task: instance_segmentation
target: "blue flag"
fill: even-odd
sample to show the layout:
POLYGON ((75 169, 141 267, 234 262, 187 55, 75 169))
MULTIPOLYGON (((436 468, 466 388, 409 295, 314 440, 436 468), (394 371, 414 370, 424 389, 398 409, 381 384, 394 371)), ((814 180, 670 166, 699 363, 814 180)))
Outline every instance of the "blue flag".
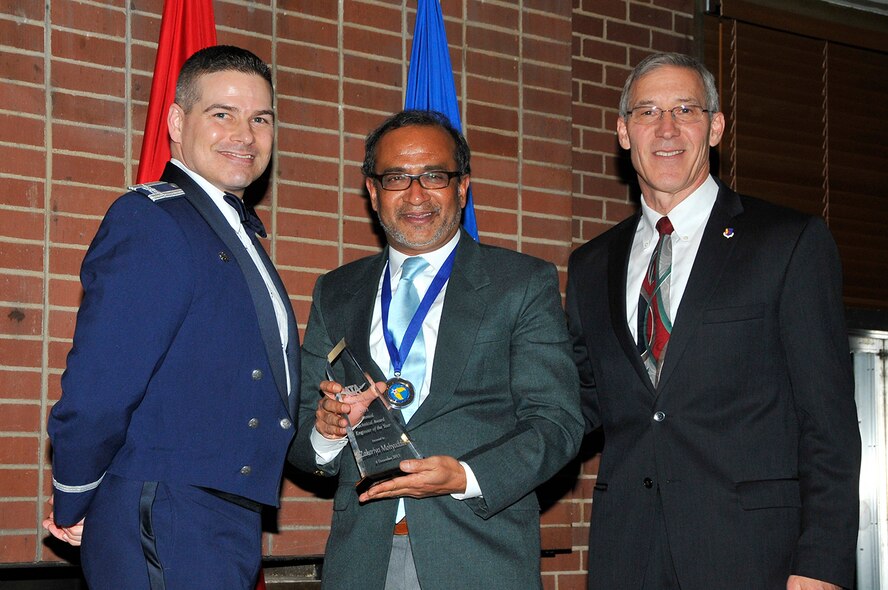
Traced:
MULTIPOLYGON (((440 112, 447 116, 454 127, 461 131, 461 122, 444 24, 443 14, 438 0, 418 0, 417 13, 408 76, 405 109, 431 110, 440 112)), ((477 242, 478 238, 471 185, 467 192, 467 199, 463 214, 463 227, 477 242)))

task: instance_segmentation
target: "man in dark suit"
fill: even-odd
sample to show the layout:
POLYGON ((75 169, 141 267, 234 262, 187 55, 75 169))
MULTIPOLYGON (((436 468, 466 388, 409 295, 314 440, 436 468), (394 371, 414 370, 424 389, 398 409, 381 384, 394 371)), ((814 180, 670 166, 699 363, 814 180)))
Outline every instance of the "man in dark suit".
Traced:
POLYGON ((712 75, 696 60, 679 54, 656 54, 640 62, 624 86, 617 128, 620 145, 630 151, 642 192, 640 212, 575 251, 569 263, 567 306, 587 430, 603 427, 604 445, 593 497, 588 586, 597 589, 768 590, 831 589, 853 586, 858 508, 859 439, 836 247, 823 221, 737 194, 709 175, 708 152, 720 141, 725 124, 712 75))
POLYGON ((324 588, 402 588, 430 590, 448 588, 527 589, 540 587, 539 505, 533 490, 560 469, 576 453, 582 434, 576 371, 572 363, 554 266, 529 256, 477 243, 458 227, 470 176, 468 144, 442 114, 409 110, 393 116, 368 136, 363 170, 370 199, 386 235, 388 247, 379 254, 346 265, 318 279, 303 348, 303 421, 289 457, 299 468, 339 478, 323 574, 324 588), (397 411, 424 458, 399 463, 406 475, 379 483, 360 495, 354 489, 360 475, 353 454, 346 448, 345 413, 355 419, 361 408, 333 400, 341 385, 323 381, 327 353, 344 337, 360 363, 379 382, 396 375, 415 384, 414 401, 397 411), (418 294, 421 328, 403 366, 389 354, 386 341, 394 337, 390 320, 401 289, 410 289, 405 275, 420 267, 412 283, 418 294), (416 355, 424 357, 424 367, 412 371, 407 367, 416 355), (436 295, 435 277, 447 281, 436 295))
POLYGON ((240 201, 245 189, 265 171, 272 153, 274 129, 273 93, 270 68, 248 50, 218 45, 196 52, 183 66, 168 117, 172 157, 159 182, 136 186, 112 205, 86 255, 81 272, 84 294, 62 384, 62 397, 52 410, 48 429, 53 445, 54 512, 44 524, 53 534, 76 545, 82 532, 82 566, 91 589, 254 588, 261 561, 261 505, 276 505, 286 451, 293 436, 299 384, 298 334, 290 302, 281 280, 255 234, 266 235, 255 213, 240 201))

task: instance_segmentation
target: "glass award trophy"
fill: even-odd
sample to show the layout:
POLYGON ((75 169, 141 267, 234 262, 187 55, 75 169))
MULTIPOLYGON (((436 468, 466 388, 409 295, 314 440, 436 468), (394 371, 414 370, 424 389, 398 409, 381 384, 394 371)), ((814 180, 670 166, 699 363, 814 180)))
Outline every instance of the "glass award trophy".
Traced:
POLYGON ((401 460, 422 458, 401 423, 392 412, 389 405, 379 393, 370 375, 363 370, 348 347, 343 338, 327 355, 326 379, 339 382, 343 387, 343 391, 337 395, 337 400, 346 403, 367 404, 367 411, 357 424, 347 424, 347 436, 361 476, 355 487, 360 494, 375 483, 403 475, 398 465, 401 460))

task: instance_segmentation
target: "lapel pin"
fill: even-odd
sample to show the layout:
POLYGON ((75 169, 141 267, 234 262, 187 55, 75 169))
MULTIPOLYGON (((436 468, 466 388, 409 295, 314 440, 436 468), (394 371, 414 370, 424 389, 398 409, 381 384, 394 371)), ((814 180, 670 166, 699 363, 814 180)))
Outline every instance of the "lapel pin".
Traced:
POLYGON ((733 238, 734 234, 734 228, 730 227, 726 227, 723 232, 723 236, 727 239, 733 238))
POLYGON ((226 262, 228 262, 230 258, 228 254, 224 251, 220 251, 218 255, 221 261, 226 262))

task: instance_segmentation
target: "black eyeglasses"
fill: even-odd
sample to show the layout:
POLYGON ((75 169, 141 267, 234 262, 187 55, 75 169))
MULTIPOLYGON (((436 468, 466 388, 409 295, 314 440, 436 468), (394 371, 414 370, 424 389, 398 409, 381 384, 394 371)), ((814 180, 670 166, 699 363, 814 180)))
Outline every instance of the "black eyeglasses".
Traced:
POLYGON ((703 114, 710 111, 698 105, 690 104, 682 104, 669 109, 662 109, 653 105, 635 107, 627 112, 627 118, 636 124, 645 125, 650 125, 658 123, 662 118, 664 113, 669 112, 676 123, 682 124, 699 122, 703 118, 703 114))
POLYGON ((461 176, 460 172, 450 171, 430 171, 419 174, 394 173, 376 174, 368 175, 372 178, 378 181, 384 190, 393 191, 400 191, 407 190, 412 185, 413 181, 419 181, 422 188, 430 190, 447 188, 452 178, 461 176))

